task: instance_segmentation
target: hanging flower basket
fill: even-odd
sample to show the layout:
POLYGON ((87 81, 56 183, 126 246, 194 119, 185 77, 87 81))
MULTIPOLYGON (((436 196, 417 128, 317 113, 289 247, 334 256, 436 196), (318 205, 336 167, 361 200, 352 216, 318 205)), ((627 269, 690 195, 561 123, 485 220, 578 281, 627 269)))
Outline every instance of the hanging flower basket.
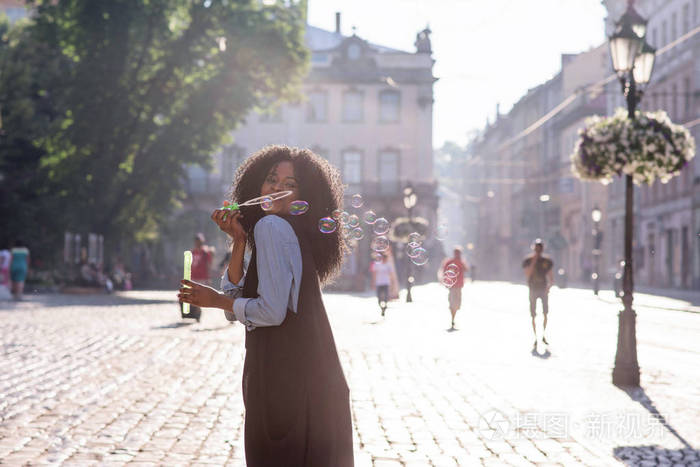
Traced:
POLYGON ((646 183, 651 184, 658 178, 664 184, 680 172, 695 155, 695 142, 689 131, 684 127, 672 122, 665 111, 649 112, 637 111, 635 120, 629 119, 624 109, 618 109, 612 117, 593 116, 587 119, 585 127, 579 130, 579 137, 571 157, 573 174, 584 180, 596 180, 606 184, 610 183, 614 176, 631 175, 635 184, 646 183))

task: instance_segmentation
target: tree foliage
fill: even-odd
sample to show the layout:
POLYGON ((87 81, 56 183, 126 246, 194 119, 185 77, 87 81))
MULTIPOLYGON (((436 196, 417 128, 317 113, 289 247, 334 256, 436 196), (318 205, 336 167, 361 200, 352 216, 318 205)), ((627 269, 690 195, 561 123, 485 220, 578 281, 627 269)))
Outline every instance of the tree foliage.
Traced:
POLYGON ((267 6, 256 0, 64 0, 29 2, 36 12, 27 24, 7 30, 2 41, 0 77, 0 101, 3 126, 0 167, 4 180, 0 209, 4 219, 10 218, 23 231, 48 225, 59 243, 64 230, 102 232, 108 240, 138 238, 155 232, 184 195, 182 187, 186 163, 209 164, 210 155, 226 142, 227 136, 252 108, 294 96, 309 59, 303 43, 304 23, 300 8, 278 4, 267 6))

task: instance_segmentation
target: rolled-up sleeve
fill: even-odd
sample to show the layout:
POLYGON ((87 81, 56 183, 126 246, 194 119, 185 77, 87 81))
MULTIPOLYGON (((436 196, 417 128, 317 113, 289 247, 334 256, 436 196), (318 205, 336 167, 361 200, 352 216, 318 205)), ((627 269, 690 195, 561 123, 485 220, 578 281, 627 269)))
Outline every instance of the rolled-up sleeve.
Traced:
POLYGON ((297 308, 302 269, 301 253, 298 240, 290 224, 279 216, 267 215, 255 225, 254 234, 257 254, 258 298, 238 298, 234 301, 233 310, 236 320, 245 324, 248 330, 266 326, 278 326, 284 321, 288 308, 297 313, 297 308))
MULTIPOLYGON (((220 287, 221 291, 226 295, 233 299, 237 299, 241 296, 244 282, 245 276, 242 277, 238 283, 232 283, 228 278, 228 266, 221 278, 220 287)), ((237 321, 233 310, 224 310, 224 313, 227 320, 232 321, 237 321)))

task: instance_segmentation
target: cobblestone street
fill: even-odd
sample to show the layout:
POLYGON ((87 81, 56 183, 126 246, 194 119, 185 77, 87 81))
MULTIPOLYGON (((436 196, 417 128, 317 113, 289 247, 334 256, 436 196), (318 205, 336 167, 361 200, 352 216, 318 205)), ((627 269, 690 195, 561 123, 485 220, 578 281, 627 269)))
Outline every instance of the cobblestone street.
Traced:
MULTIPOLYGON (((588 290, 553 290, 548 338, 552 345, 531 353, 532 337, 523 287, 508 284, 478 283, 464 288, 465 306, 458 316, 457 332, 447 332, 446 292, 435 285, 414 288, 414 304, 393 302, 382 320, 373 297, 326 294, 326 301, 351 392, 357 465, 621 465, 699 465, 700 423, 699 314, 647 308, 638 297, 638 334, 642 389, 628 393, 610 385, 617 333, 617 305, 594 299, 588 290)), ((243 360, 243 330, 239 324, 229 325, 219 311, 205 310, 201 323, 182 323, 171 292, 132 292, 115 296, 32 295, 24 303, 0 303, 2 358, 0 362, 0 463, 11 465, 62 463, 69 465, 244 465, 240 376, 243 360)))

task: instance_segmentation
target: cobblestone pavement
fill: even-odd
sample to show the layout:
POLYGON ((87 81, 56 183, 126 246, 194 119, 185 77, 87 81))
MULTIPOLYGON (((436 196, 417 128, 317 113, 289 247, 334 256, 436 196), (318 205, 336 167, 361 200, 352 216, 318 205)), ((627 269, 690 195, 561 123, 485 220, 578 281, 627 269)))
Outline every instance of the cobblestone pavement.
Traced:
MULTIPOLYGON (((328 293, 326 300, 351 393, 355 433, 356 466, 433 465, 671 465, 700 465, 697 447, 700 442, 699 315, 639 308, 639 350, 643 390, 624 392, 610 385, 610 367, 614 356, 617 319, 614 306, 595 300, 581 290, 554 291, 548 336, 551 346, 531 352, 531 330, 522 288, 507 284, 479 283, 465 287, 465 307, 458 317, 458 332, 447 332, 446 292, 434 284, 414 289, 414 304, 392 303, 383 320, 373 298, 328 293)), ((206 309, 201 323, 182 323, 171 292, 132 292, 116 296, 35 296, 19 304, 0 302, 0 463, 8 465, 37 465, 56 462, 71 465, 244 465, 242 432, 243 412, 240 384, 243 356, 243 330, 227 323, 220 312, 206 309)))

